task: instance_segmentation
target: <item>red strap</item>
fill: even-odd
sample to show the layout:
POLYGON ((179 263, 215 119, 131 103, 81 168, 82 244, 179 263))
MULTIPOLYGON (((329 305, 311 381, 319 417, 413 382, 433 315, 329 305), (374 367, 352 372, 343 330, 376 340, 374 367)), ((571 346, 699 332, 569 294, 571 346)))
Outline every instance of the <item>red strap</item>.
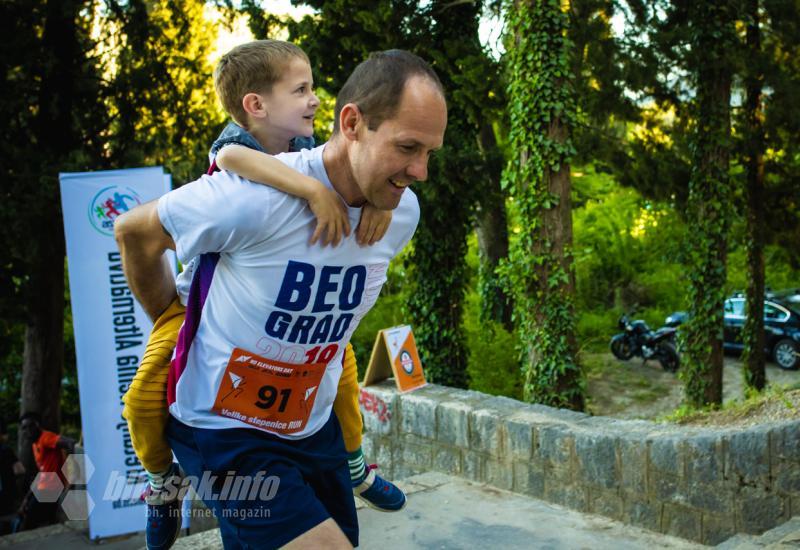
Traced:
POLYGON ((208 171, 206 173, 207 175, 211 175, 215 172, 220 170, 218 166, 217 165, 216 160, 214 160, 209 167, 208 171))

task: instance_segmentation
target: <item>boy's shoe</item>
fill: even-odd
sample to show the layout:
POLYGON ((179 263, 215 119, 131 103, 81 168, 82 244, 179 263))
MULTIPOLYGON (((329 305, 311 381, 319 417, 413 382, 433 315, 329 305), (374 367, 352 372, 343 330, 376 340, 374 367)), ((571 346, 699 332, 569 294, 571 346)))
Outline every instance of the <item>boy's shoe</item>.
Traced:
POLYGON ((154 491, 149 484, 142 497, 147 505, 146 546, 147 550, 168 550, 179 536, 182 522, 181 501, 179 497, 179 491, 170 491, 163 489, 154 491))
POLYGON ((374 509, 385 512, 393 512, 401 510, 406 505, 406 496, 403 491, 391 482, 384 479, 375 473, 377 465, 368 465, 366 468, 366 475, 360 484, 354 487, 353 491, 356 496, 360 498, 369 506, 374 509))

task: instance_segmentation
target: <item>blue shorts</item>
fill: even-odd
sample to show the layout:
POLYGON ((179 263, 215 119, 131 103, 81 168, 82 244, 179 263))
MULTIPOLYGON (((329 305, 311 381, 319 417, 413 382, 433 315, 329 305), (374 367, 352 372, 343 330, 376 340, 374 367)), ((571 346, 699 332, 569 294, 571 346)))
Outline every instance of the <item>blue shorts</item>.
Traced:
POLYGON ((217 517, 225 549, 279 548, 329 518, 333 518, 353 545, 358 546, 358 523, 346 455, 340 427, 334 413, 318 433, 301 440, 288 440, 250 428, 224 429, 203 429, 190 427, 170 416, 166 432, 169 442, 183 469, 192 480, 199 495, 217 517))

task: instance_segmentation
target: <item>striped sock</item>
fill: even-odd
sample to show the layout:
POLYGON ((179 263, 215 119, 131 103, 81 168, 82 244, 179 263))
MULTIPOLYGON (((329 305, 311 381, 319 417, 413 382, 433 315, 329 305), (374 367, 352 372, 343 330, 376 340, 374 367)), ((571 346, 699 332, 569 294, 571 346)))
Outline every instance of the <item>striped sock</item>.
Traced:
POLYGON ((168 469, 162 472, 154 472, 146 471, 149 483, 153 491, 158 491, 162 489, 166 480, 169 476, 173 474, 174 464, 172 464, 168 469))
POLYGON ((360 447, 355 451, 348 454, 348 461, 351 480, 354 486, 355 486, 361 483, 367 474, 366 469, 365 461, 362 449, 360 447))

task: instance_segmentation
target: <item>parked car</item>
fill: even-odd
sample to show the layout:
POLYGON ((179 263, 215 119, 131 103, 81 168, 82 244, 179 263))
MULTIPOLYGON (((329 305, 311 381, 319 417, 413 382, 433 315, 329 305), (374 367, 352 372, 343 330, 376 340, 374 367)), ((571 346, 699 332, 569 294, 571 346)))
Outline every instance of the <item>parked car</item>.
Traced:
MULTIPOLYGON (((795 289, 788 293, 770 293, 764 304, 765 346, 765 351, 781 369, 792 370, 800 368, 800 312, 800 299, 790 301, 783 297, 795 298, 799 293, 795 289)), ((741 352, 744 348, 742 335, 745 319, 746 298, 741 294, 736 294, 724 301, 724 350, 731 352, 741 352)), ((664 321, 667 326, 676 327, 684 323, 688 317, 685 312, 675 312, 664 321)))
MULTIPOLYGON (((764 300, 765 349, 780 368, 792 370, 800 367, 800 314, 788 303, 776 298, 764 300)), ((724 312, 724 346, 726 350, 735 351, 742 351, 744 347, 742 340, 742 331, 746 317, 745 312, 745 296, 735 295, 725 301, 724 312)))
POLYGON ((766 293, 766 298, 770 299, 774 299, 784 303, 790 307, 794 308, 796 310, 800 310, 800 288, 790 288, 774 291, 768 290, 766 293))

